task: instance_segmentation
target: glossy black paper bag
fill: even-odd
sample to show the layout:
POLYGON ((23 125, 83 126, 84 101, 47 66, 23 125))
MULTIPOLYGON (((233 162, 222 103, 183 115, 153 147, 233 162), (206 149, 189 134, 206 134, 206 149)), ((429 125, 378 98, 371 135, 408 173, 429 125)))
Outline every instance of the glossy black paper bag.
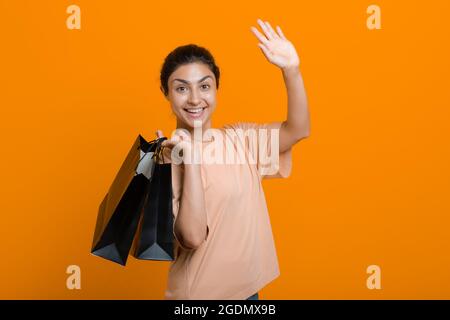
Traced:
POLYGON ((164 159, 162 155, 154 164, 154 169, 149 186, 149 190, 146 197, 142 211, 142 216, 139 225, 132 253, 135 258, 146 260, 163 260, 170 261, 174 260, 174 240, 173 231, 172 196, 172 186, 171 163, 159 163, 164 159))
POLYGON ((146 194, 149 189, 149 182, 153 173, 156 153, 160 147, 160 143, 167 138, 162 138, 147 142, 140 134, 135 141, 106 195, 100 205, 92 244, 91 253, 122 265, 126 265, 127 258, 135 236, 144 202, 146 194))

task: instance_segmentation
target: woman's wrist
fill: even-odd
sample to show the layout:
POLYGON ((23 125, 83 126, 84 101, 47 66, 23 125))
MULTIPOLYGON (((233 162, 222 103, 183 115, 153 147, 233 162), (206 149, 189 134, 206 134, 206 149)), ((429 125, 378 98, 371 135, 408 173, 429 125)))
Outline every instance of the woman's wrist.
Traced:
POLYGON ((281 69, 284 77, 287 77, 296 76, 300 74, 300 70, 299 66, 288 66, 290 67, 282 68, 281 69))

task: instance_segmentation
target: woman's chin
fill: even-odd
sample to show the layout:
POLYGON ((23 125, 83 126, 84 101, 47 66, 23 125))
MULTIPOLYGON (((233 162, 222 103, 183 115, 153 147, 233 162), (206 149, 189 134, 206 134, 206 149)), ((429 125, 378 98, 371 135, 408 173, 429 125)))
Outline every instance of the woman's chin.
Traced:
POLYGON ((188 125, 190 128, 199 127, 203 127, 206 122, 207 122, 208 118, 205 114, 203 117, 196 118, 192 118, 188 117, 185 121, 188 125))

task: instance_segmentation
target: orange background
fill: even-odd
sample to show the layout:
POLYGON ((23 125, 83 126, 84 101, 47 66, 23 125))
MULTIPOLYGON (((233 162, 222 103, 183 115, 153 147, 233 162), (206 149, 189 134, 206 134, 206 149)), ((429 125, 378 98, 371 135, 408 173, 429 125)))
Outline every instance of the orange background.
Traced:
POLYGON ((294 43, 299 54, 311 113, 311 136, 293 147, 294 164, 291 178, 264 181, 282 276, 260 291, 260 299, 450 299, 450 256, 449 215, 450 209, 449 52, 450 27, 448 23, 449 1, 376 1, 381 8, 382 30, 368 30, 366 24, 368 1, 277 1, 195 2, 173 1, 46 1, 0 0, 1 67, 0 77, 2 172, 0 246, 2 254, 0 266, 0 298, 41 299, 163 299, 169 262, 140 261, 130 257, 126 268, 89 254, 98 207, 138 133, 153 140, 155 129, 162 129, 167 136, 175 127, 175 119, 159 88, 159 71, 165 56, 178 45, 195 43, 211 50, 222 72, 213 127, 237 120, 261 122, 284 120, 287 109, 285 88, 280 70, 265 59, 250 28, 259 17, 281 26, 287 38, 294 43), (75 3, 81 7, 81 31, 66 28, 66 7, 75 3), (81 267, 81 290, 68 290, 66 269, 71 263, 81 267), (381 266, 381 290, 368 290, 366 267, 373 264, 381 266))

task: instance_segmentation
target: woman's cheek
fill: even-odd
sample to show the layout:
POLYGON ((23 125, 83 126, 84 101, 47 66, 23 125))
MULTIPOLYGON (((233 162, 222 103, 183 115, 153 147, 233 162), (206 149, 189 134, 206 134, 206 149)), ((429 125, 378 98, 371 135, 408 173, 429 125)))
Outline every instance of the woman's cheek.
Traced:
POLYGON ((177 110, 178 109, 180 113, 184 107, 185 103, 185 99, 181 97, 177 97, 175 100, 175 105, 177 110))
POLYGON ((214 106, 215 104, 215 95, 211 93, 207 93, 205 97, 205 99, 210 106, 214 106))

